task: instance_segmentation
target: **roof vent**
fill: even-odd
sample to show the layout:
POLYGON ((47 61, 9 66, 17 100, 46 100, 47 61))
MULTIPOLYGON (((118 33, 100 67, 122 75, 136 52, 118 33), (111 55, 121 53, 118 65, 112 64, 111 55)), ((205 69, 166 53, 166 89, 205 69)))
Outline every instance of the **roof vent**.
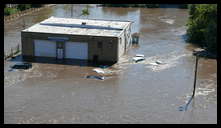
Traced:
POLYGON ((82 22, 82 25, 86 25, 86 22, 82 22))

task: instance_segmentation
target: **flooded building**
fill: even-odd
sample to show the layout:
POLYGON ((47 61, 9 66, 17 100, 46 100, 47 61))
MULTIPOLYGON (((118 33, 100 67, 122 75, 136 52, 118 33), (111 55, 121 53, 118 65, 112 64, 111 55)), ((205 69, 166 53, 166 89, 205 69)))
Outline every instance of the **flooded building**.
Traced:
POLYGON ((22 51, 22 55, 24 58, 29 57, 52 57, 56 59, 76 59, 93 61, 108 62, 117 62, 122 55, 127 51, 131 44, 132 39, 131 36, 131 23, 133 22, 127 21, 108 20, 86 19, 60 18, 55 17, 51 17, 26 29, 21 31, 22 51))

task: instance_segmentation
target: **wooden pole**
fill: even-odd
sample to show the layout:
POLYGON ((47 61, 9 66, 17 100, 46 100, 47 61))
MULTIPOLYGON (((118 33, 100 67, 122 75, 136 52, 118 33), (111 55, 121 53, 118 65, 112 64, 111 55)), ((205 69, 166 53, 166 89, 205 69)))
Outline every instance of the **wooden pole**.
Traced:
POLYGON ((192 97, 196 96, 195 95, 196 81, 197 77, 197 73, 198 61, 198 56, 196 55, 195 69, 194 82, 193 93, 192 97))
POLYGON ((196 85, 197 74, 198 60, 199 59, 197 54, 196 56, 195 54, 196 58, 195 61, 196 59, 195 64, 195 71, 194 78, 193 91, 192 95, 187 103, 184 108, 184 110, 182 106, 180 107, 179 108, 180 111, 184 111, 183 110, 187 111, 188 106, 193 99, 195 95, 196 85))

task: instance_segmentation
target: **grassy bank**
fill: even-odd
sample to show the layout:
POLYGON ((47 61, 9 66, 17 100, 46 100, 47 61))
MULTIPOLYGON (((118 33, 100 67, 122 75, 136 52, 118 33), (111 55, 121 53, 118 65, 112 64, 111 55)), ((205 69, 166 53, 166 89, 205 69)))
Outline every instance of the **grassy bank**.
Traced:
POLYGON ((8 7, 4 8, 4 16, 6 16, 17 13, 18 12, 17 8, 6 8, 8 7))
POLYGON ((5 4, 4 9, 4 16, 8 16, 16 13, 20 11, 22 11, 32 8, 39 8, 43 6, 43 4, 19 4, 15 7, 7 7, 5 4))
POLYGON ((24 9, 24 7, 22 12, 19 8, 18 10, 16 6, 16 8, 10 8, 13 9, 17 9, 17 11, 12 13, 9 15, 4 15, 4 23, 7 23, 16 19, 21 16, 22 16, 35 12, 40 10, 51 6, 55 6, 57 4, 45 4, 42 6, 37 5, 30 7, 32 8, 28 8, 24 9))

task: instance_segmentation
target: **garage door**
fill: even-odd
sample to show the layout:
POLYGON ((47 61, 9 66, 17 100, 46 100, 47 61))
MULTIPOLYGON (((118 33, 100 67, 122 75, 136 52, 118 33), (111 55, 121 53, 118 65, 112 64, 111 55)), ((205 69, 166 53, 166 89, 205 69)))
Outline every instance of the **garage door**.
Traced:
POLYGON ((56 57, 56 42, 45 40, 34 40, 35 56, 50 57, 56 57))
POLYGON ((88 58, 88 43, 71 42, 70 42, 66 42, 65 45, 65 58, 74 59, 80 59, 87 60, 88 58))

